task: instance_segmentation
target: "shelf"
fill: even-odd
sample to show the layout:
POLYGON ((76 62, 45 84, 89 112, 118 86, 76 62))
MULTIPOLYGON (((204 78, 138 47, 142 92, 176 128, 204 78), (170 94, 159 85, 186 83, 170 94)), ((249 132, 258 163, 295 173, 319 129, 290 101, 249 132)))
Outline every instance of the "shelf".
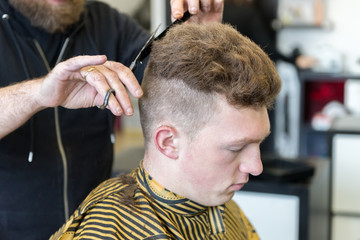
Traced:
POLYGON ((355 74, 343 72, 339 73, 319 72, 317 72, 309 70, 299 70, 299 79, 302 81, 324 81, 325 78, 327 82, 328 81, 336 81, 350 79, 359 79, 360 81, 360 76, 359 74, 355 74))

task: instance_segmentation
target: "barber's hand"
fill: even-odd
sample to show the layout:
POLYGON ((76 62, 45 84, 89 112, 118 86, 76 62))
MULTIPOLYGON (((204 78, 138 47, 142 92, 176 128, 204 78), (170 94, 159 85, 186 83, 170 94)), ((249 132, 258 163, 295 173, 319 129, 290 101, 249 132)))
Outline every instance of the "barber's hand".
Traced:
POLYGON ((171 8, 171 12, 172 20, 179 19, 182 17, 184 12, 188 10, 193 16, 191 17, 190 21, 192 21, 200 23, 221 22, 222 20, 224 4, 224 0, 170 0, 171 8))
POLYGON ((74 109, 81 108, 85 108, 102 105, 107 92, 111 88, 115 90, 115 96, 111 93, 107 107, 115 115, 119 116, 124 113, 127 115, 133 115, 133 109, 126 87, 132 95, 137 98, 142 96, 143 92, 132 71, 120 63, 109 61, 108 62, 106 56, 100 55, 98 56, 80 56, 72 58, 58 64, 48 75, 43 78, 39 95, 37 98, 39 103, 46 107, 50 107, 61 106, 74 109))

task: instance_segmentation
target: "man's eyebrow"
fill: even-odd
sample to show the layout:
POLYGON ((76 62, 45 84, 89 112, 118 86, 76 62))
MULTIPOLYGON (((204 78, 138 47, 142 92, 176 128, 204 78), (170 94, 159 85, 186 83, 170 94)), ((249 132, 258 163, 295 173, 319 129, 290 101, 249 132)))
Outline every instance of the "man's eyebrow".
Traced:
POLYGON ((227 144, 232 145, 253 143, 262 143, 271 133, 271 131, 270 131, 262 138, 247 138, 247 137, 240 139, 231 141, 227 144))

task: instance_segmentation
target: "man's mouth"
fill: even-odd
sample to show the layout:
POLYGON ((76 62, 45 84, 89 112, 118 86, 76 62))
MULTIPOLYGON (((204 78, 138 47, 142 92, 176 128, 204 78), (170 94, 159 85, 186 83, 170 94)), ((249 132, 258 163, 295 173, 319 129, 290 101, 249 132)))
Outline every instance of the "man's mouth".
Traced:
POLYGON ((230 190, 235 191, 237 191, 241 189, 246 184, 244 183, 236 183, 238 184, 234 184, 230 186, 230 190))

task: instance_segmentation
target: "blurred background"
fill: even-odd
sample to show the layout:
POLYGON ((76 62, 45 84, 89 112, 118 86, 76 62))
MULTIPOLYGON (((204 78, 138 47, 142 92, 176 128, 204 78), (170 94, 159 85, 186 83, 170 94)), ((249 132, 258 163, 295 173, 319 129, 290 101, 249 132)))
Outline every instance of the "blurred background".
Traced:
MULTIPOLYGON (((235 195, 234 200, 238 202, 255 226, 262 240, 314 239, 319 240, 360 240, 360 177, 359 173, 360 167, 360 53, 358 44, 360 40, 360 32, 356 26, 360 21, 360 1, 356 0, 225 0, 224 22, 230 23, 264 49, 276 64, 283 83, 283 88, 278 98, 274 109, 269 114, 272 125, 272 134, 261 147, 264 164, 263 179, 255 179, 249 182, 248 186, 235 195)), ((133 99, 135 114, 131 117, 120 117, 116 123, 116 132, 114 174, 129 171, 137 166, 143 155, 143 142, 136 100, 133 99)), ((160 24, 162 30, 170 23, 169 1, 159 0, 103 0, 119 10, 132 16, 145 28, 152 32, 160 24)))

